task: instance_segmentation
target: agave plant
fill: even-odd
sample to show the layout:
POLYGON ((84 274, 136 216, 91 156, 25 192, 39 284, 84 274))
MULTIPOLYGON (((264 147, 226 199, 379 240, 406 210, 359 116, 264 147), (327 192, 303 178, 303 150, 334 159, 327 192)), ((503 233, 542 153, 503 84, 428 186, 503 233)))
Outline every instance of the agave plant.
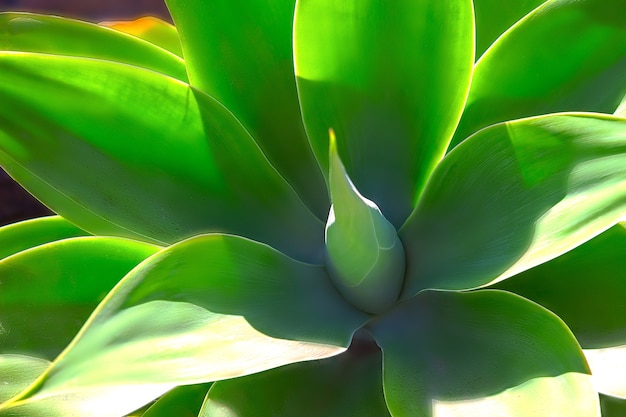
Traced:
POLYGON ((27 13, 0 13, 0 166, 58 215, 0 227, 0 412, 0 416, 88 417, 135 416, 357 416, 364 417, 481 416, 592 416, 613 415, 623 412, 626 386, 626 240, 626 142, 626 10, 620 0, 529 0, 513 2, 482 0, 249 0, 239 7, 228 1, 168 0, 175 27, 155 19, 97 24, 27 13))

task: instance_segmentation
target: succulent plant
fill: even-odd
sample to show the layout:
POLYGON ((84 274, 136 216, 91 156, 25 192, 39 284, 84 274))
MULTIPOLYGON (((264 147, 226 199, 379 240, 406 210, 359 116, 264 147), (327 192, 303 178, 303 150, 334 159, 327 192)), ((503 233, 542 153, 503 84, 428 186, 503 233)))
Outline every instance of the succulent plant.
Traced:
POLYGON ((222 416, 355 416, 364 417, 615 416, 625 409, 626 387, 626 230, 626 137, 626 11, 619 0, 530 0, 511 2, 484 0, 249 0, 239 6, 230 1, 167 0, 176 27, 154 18, 96 24, 30 13, 0 13, 0 166, 58 215, 0 227, 0 417, 222 416))

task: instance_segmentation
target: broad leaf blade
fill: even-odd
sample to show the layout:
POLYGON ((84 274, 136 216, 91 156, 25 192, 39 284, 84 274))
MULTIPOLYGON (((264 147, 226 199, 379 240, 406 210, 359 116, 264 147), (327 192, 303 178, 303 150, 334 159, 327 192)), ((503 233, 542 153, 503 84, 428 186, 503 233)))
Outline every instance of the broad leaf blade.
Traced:
POLYGON ((118 31, 132 35, 158 46, 182 58, 182 50, 179 37, 176 28, 168 22, 158 18, 150 16, 146 16, 130 21, 111 21, 99 22, 100 25, 112 28, 118 31))
POLYGON ((418 206, 399 233, 407 253, 407 275, 403 297, 409 297, 426 288, 445 289, 467 289, 497 282, 561 255, 608 229, 622 219, 626 204, 626 120, 610 116, 589 114, 559 114, 514 121, 493 126, 480 132, 462 144, 445 158, 434 173, 418 206))
POLYGON ((38 358, 21 355, 0 354, 0 403, 4 402, 20 392, 28 386, 48 368, 50 362, 46 360, 38 358))
POLYGON ((5 353, 23 353, 53 360, 69 343, 99 303, 124 275, 146 258, 156 252, 158 248, 152 245, 118 238, 81 237, 44 244, 0 260, 0 352, 5 353))
POLYGON ((626 90, 626 8, 613 1, 599 0, 550 0, 530 14, 510 31, 501 37, 476 65, 470 92, 462 118, 451 144, 450 149, 479 129, 498 122, 555 112, 578 111, 613 113, 626 90))
POLYGON ((399 227, 409 214, 430 173, 443 154, 458 121, 466 96, 473 63, 473 17, 471 0, 453 1, 403 0, 393 1, 367 0, 351 1, 323 0, 297 2, 294 32, 295 67, 304 122, 314 151, 325 173, 328 173, 328 129, 333 128, 337 134, 339 152, 350 176, 363 195, 376 203, 391 223, 399 227))
POLYGON ((322 256, 323 225, 304 205, 295 193, 270 164, 245 130, 229 111, 213 99, 180 82, 153 72, 121 64, 78 58, 8 52, 0 55, 0 99, 9 104, 0 108, 0 164, 26 188, 59 214, 93 234, 122 236, 159 243, 172 243, 203 232, 218 231, 242 235, 265 242, 301 259, 314 260, 322 256))
POLYGON ((476 22, 476 58, 480 57, 491 45, 495 40, 514 24, 528 13, 546 1, 547 0, 520 0, 503 2, 498 0, 473 0, 474 5, 476 22))
POLYGON ((181 58, 158 46, 135 37, 91 23, 66 18, 28 13, 9 12, 0 14, 0 51, 19 51, 92 58, 125 63, 153 70, 173 77, 183 81, 187 80, 185 65, 181 58))
POLYGON ((0 228, 0 260, 21 251, 47 243, 63 239, 88 235, 87 233, 66 220, 59 216, 51 216, 28 220, 4 226, 0 228))
POLYGON ((426 291, 372 324, 373 335, 383 351, 384 388, 386 401, 393 417, 432 416, 461 417, 525 417, 533 415, 584 417, 600 416, 598 397, 592 385, 590 375, 580 348, 566 325, 550 312, 518 296, 501 291, 482 290, 468 293, 440 292, 426 291))
POLYGON ((380 349, 370 341, 359 340, 353 343, 348 350, 340 355, 319 361, 306 362, 289 365, 241 378, 216 382, 210 390, 199 417, 289 417, 293 416, 308 417, 343 417, 348 416, 371 417, 384 417, 389 415, 383 396, 382 385, 382 367, 380 349))
POLYGON ((177 385, 198 383, 241 376, 295 362, 330 357, 345 351, 354 332, 366 322, 367 316, 350 307, 335 290, 323 267, 297 262, 266 246, 243 238, 224 235, 204 235, 172 246, 151 257, 126 276, 99 307, 76 339, 36 384, 0 409, 0 417, 9 416, 13 413, 35 415, 45 409, 49 416, 65 416, 79 409, 84 417, 105 417, 127 413, 177 385))
POLYGON ((293 67, 292 46, 292 28, 295 0, 246 0, 245 7, 234 7, 231 0, 167 0, 168 6, 179 32, 192 85, 216 98, 234 113, 250 132, 270 161, 302 197, 319 218, 324 219, 328 212, 328 199, 322 176, 310 148, 301 118, 293 67))

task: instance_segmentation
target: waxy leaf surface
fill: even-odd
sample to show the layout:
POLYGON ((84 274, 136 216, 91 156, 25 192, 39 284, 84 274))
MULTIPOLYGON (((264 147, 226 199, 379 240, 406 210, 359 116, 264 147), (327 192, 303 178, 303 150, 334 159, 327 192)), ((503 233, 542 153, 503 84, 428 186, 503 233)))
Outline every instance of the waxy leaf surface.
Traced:
POLYGON ((36 384, 0 409, 0 416, 39 415, 45 410, 47 417, 66 416, 70 412, 81 411, 84 417, 105 417, 127 413, 157 397, 177 385, 199 383, 242 376, 295 362, 330 357, 345 351, 355 331, 369 318, 345 302, 331 283, 323 267, 298 262, 265 245, 239 237, 224 235, 203 235, 174 245, 149 258, 127 275, 98 308, 73 342, 36 384))
POLYGON ((217 231, 242 235, 265 242, 303 260, 315 260, 321 257, 323 241, 323 225, 306 207, 295 193, 270 164, 247 132, 228 110, 210 97, 174 79, 149 71, 121 64, 85 59, 7 52, 0 54, 0 100, 9 105, 0 108, 0 164, 26 188, 59 214, 91 233, 127 237, 162 244, 175 242, 199 233, 217 231))
POLYGON ((615 2, 603 0, 550 0, 501 37, 476 65, 470 92, 461 121, 450 146, 452 148, 479 129, 498 122, 555 112, 578 111, 613 113, 626 91, 626 7, 617 6, 615 2))
POLYGON ((124 63, 157 71, 183 81, 187 80, 185 65, 181 58, 158 46, 122 32, 91 23, 66 18, 28 13, 9 12, 0 14, 0 51, 18 51, 91 58, 124 63))
POLYGON ((407 274, 403 295, 406 299, 423 289, 467 289, 497 282, 563 254, 597 235, 620 221, 626 209, 626 120, 605 115, 583 114, 556 114, 499 124, 480 132, 449 153, 435 171, 420 202, 400 233, 407 255, 407 274))
POLYGON ((211 384, 201 384, 182 386, 175 388, 166 394, 147 409, 140 417, 197 417, 211 384))
POLYGON ((9 399, 24 389, 29 385, 47 369, 50 364, 48 360, 23 355, 9 354, 0 354, 0 403, 9 399))
POLYGON ((409 214, 430 173, 445 151, 460 116, 467 93, 473 64, 473 14, 471 0, 400 0, 394 1, 372 0, 347 1, 343 0, 297 1, 294 29, 295 66, 303 117, 312 147, 324 173, 328 173, 328 129, 333 128, 337 135, 339 153, 350 177, 363 195, 376 203, 394 226, 399 227, 409 214))
POLYGON ((118 31, 126 33, 147 41, 168 51, 182 58, 182 48, 180 44, 180 40, 176 29, 173 25, 161 19, 151 16, 147 16, 130 21, 111 21, 99 22, 100 25, 112 28, 118 31))
POLYGON ((235 114, 252 135, 268 158, 320 219, 325 219, 328 212, 329 202, 322 175, 311 151, 301 117, 293 67, 292 30, 295 0, 246 0, 245 7, 234 7, 231 0, 166 0, 179 31, 190 79, 192 85, 216 98, 235 114))
POLYGON ((582 353, 574 337, 563 322, 547 310, 518 296, 502 291, 483 290, 469 293, 426 291, 371 324, 374 337, 383 350, 383 375, 385 397, 392 417, 502 417, 555 416, 588 417, 600 416, 599 401, 582 353))

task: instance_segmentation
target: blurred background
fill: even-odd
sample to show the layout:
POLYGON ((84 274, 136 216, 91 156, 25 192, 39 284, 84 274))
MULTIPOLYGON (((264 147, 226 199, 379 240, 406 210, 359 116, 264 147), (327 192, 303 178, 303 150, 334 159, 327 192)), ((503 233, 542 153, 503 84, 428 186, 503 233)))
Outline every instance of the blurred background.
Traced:
MULTIPOLYGON (((156 16, 171 22, 164 0, 29 0, 0 0, 0 12, 7 11, 25 11, 58 15, 96 22, 106 20, 128 20, 148 15, 156 16)), ((7 175, 4 171, 0 169, 0 226, 21 220, 52 214, 49 210, 26 192, 7 175)))

